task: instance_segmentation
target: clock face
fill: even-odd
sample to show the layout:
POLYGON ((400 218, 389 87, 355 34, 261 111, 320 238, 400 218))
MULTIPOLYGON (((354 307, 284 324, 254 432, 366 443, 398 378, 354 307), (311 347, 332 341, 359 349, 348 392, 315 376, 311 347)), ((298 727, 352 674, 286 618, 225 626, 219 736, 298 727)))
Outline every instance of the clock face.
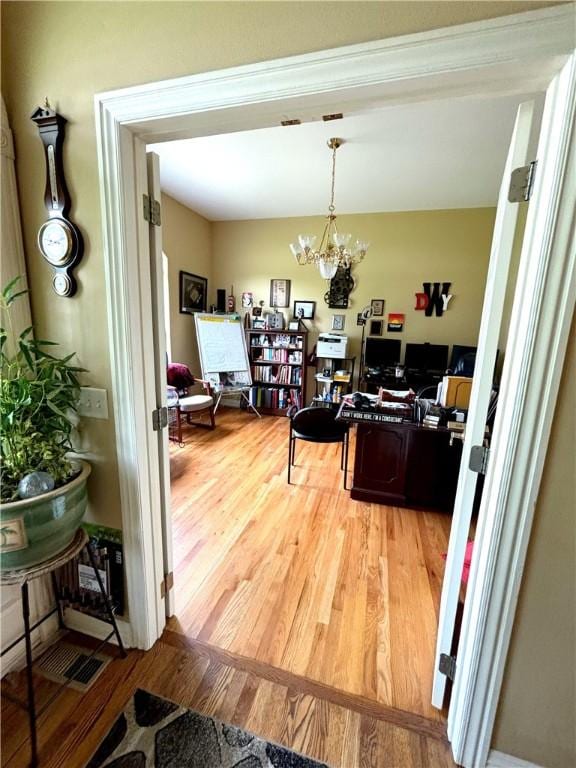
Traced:
POLYGON ((72 254, 72 248, 73 242, 71 229, 65 220, 51 220, 44 223, 40 229, 38 235, 38 246, 44 257, 50 264, 57 266, 62 266, 70 261, 72 254))

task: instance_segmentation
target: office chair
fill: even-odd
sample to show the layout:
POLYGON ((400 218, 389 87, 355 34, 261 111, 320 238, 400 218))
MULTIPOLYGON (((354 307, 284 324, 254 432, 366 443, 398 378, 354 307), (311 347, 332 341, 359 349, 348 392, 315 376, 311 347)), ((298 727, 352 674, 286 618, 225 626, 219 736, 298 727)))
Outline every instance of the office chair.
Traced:
POLYGON ((290 421, 289 442, 288 473, 288 484, 291 484, 291 468, 294 464, 295 454, 295 444, 297 439, 319 443, 334 443, 338 442, 342 444, 340 468, 344 471, 344 489, 348 489, 346 483, 348 463, 349 429, 347 424, 336 421, 336 413, 331 409, 320 407, 307 407, 300 410, 289 412, 290 421))

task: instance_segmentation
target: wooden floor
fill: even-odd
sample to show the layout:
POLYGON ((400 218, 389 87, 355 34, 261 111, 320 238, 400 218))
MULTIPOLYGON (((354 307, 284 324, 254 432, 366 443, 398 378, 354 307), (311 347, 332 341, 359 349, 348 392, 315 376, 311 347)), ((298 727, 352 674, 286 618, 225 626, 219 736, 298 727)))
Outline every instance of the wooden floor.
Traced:
MULTIPOLYGON (((300 689, 297 677, 290 684, 260 677, 235 658, 224 664, 219 654, 206 648, 182 645, 187 642, 181 636, 168 632, 148 653, 131 650, 127 659, 115 659, 105 670, 92 689, 83 695, 73 691, 66 691, 42 717, 39 724, 40 768, 83 768, 131 697, 136 688, 140 687, 183 705, 247 729, 263 737, 325 762, 334 768, 454 768, 448 745, 438 734, 424 735, 394 725, 362 708, 347 707, 300 689)), ((28 765, 29 751, 26 715, 12 705, 2 701, 2 767, 7 768, 23 768, 28 765)), ((54 684, 37 677, 36 688, 41 703, 54 691, 54 684)), ((23 676, 11 675, 3 684, 22 694, 23 676)))
POLYGON ((447 514, 408 510, 354 501, 342 487, 338 446, 298 442, 292 486, 286 483, 288 421, 284 418, 258 418, 233 408, 220 410, 215 432, 189 428, 185 446, 171 451, 176 611, 169 629, 186 637, 260 663, 305 679, 406 714, 409 726, 425 718, 442 725, 444 716, 430 705, 433 663, 441 583, 451 519, 447 514))
MULTIPOLYGON (((115 659, 87 694, 68 691, 42 716, 38 727, 42 768, 82 768, 138 687, 232 723, 339 768, 453 768, 442 717, 429 706, 432 660, 443 562, 439 554, 446 549, 450 520, 445 516, 353 502, 342 487, 336 446, 298 445, 293 487, 285 483, 287 422, 283 419, 254 417, 231 409, 219 412, 216 431, 189 430, 185 447, 172 450, 175 568, 178 609, 163 636, 149 653, 131 651, 127 659, 115 659)), ((29 759, 27 715, 2 700, 2 765, 8 768, 26 766, 29 759)), ((53 684, 38 676, 35 687, 41 703, 53 692, 53 684)), ((22 676, 12 675, 2 684, 22 693, 22 676)))

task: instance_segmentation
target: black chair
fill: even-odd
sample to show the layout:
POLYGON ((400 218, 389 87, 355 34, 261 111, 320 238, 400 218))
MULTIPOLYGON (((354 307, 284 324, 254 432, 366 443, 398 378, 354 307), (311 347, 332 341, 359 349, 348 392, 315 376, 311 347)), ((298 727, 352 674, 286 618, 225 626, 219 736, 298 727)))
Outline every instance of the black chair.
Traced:
POLYGON ((294 464, 295 454, 295 443, 297 439, 319 443, 335 443, 340 442, 342 446, 341 457, 341 468, 344 472, 344 489, 348 489, 346 483, 348 463, 349 429, 348 424, 336 421, 336 412, 329 408, 317 407, 307 407, 290 414, 289 452, 288 463, 288 484, 290 484, 291 468, 294 464))

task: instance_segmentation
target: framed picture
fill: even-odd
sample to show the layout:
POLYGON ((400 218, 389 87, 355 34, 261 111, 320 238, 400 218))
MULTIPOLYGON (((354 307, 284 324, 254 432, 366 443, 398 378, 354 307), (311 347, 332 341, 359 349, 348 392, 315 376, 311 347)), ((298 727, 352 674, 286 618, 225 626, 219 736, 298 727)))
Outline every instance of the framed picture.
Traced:
POLYGON ((258 317, 252 321, 252 329, 261 330, 266 330, 266 321, 262 318, 258 317))
POLYGON ((205 312, 207 308, 207 278, 195 275, 181 270, 179 274, 180 282, 179 289, 180 297, 180 313, 192 314, 196 312, 205 312))
POLYGON ((331 326, 332 330, 340 331, 344 330, 345 322, 345 315, 339 314, 332 316, 332 324, 331 326))
POLYGON ((402 313, 389 313, 388 318, 388 323, 387 328, 388 332, 402 332, 404 328, 405 315, 402 313))
POLYGON ((381 299, 372 299, 371 302, 372 315, 376 317, 380 317, 384 315, 384 310, 385 300, 381 299))
POLYGON ((300 321, 298 320, 291 320, 288 325, 289 330, 294 331, 296 331, 300 330, 300 321))
POLYGON ((370 320, 370 336, 381 336, 383 327, 383 321, 379 320, 370 320))
POLYGON ((242 294, 242 298, 241 300, 243 309, 244 308, 249 308, 253 307, 253 293, 251 292, 243 292, 242 294))
POLYGON ((302 319, 306 319, 310 320, 314 318, 315 313, 315 309, 316 301, 295 301, 293 305, 293 314, 294 318, 302 319))
POLYGON ((252 309, 252 315, 255 317, 260 317, 262 314, 262 308, 259 306, 253 306, 252 309))
POLYGON ((288 307, 290 302, 290 289, 291 281, 286 279, 272 279, 270 283, 270 308, 288 307))

